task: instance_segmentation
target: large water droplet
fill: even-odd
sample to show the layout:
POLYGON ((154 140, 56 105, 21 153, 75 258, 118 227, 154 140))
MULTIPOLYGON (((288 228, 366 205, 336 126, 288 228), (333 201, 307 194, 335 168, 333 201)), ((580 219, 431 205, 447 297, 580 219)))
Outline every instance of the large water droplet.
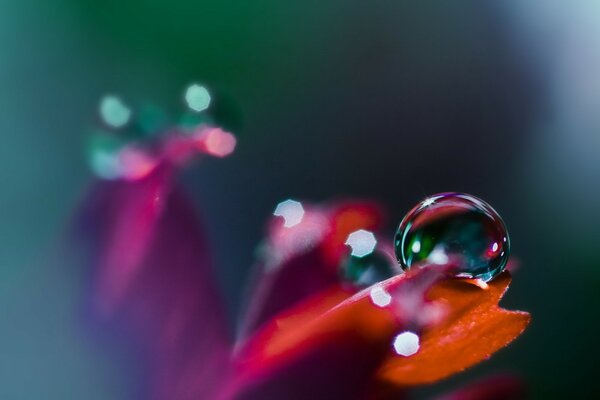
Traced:
POLYGON ((461 277, 474 278, 489 281, 504 270, 509 256, 510 243, 506 227, 498 214, 490 205, 474 196, 460 193, 441 193, 425 199, 416 206, 404 217, 397 231, 394 244, 397 258, 404 270, 420 265, 455 263, 458 267, 457 275, 461 277))

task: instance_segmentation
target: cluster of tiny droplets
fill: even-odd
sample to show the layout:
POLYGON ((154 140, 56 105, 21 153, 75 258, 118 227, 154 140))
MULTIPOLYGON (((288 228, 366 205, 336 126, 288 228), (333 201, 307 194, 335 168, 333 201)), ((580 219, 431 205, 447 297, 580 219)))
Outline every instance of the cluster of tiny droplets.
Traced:
POLYGON ((143 104, 134 111, 126 102, 116 95, 106 95, 100 101, 98 111, 102 126, 94 130, 91 136, 89 147, 89 159, 92 170, 98 177, 109 180, 120 179, 134 180, 146 176, 165 158, 184 158, 194 151, 220 157, 231 154, 237 141, 233 135, 215 126, 207 111, 211 103, 211 95, 203 85, 191 84, 186 88, 183 98, 187 111, 176 121, 171 120, 166 112, 159 106, 149 103, 143 104))

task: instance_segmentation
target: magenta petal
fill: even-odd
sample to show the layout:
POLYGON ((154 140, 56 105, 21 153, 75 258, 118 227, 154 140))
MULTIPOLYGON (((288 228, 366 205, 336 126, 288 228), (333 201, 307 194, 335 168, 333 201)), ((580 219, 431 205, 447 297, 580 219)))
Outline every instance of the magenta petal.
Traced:
POLYGON ((93 243, 92 264, 91 311, 103 330, 127 335, 142 350, 142 358, 151 374, 147 381, 151 399, 190 399, 201 398, 213 392, 222 380, 229 356, 230 340, 226 325, 224 310, 216 289, 206 242, 197 222, 194 211, 181 190, 172 187, 169 171, 157 170, 146 178, 132 182, 100 182, 94 189, 82 218, 81 233, 93 243))
POLYGON ((157 224, 163 213, 164 204, 171 188, 170 183, 172 172, 164 167, 157 170, 147 177, 136 181, 98 181, 91 190, 84 203, 84 209, 78 218, 79 234, 84 236, 75 239, 85 241, 92 249, 95 266, 92 299, 94 309, 103 317, 110 317, 121 304, 130 287, 142 269, 151 241, 157 228, 157 224))
POLYGON ((526 398, 526 387, 525 383, 520 377, 509 374, 498 374, 472 383, 455 391, 436 398, 436 400, 514 400, 526 398))
MULTIPOLYGON (((218 400, 273 400, 286 399, 291 400, 326 399, 362 400, 371 398, 368 390, 372 389, 370 377, 374 374, 388 352, 388 346, 384 343, 376 348, 359 335, 352 332, 347 332, 333 340, 325 341, 311 348, 300 357, 287 364, 283 367, 267 375, 262 375, 251 380, 243 380, 233 383, 218 400)), ((395 393, 400 396, 399 392, 395 393)))
POLYGON ((244 315, 239 336, 239 339, 246 338, 263 324, 267 322, 275 315, 310 295, 325 289, 338 282, 338 277, 333 268, 329 266, 322 256, 319 249, 313 249, 307 253, 296 255, 282 264, 278 266, 276 270, 266 271, 262 265, 258 266, 259 271, 252 286, 251 296, 248 300, 249 305, 244 315))
POLYGON ((285 399, 396 399, 404 393, 400 387, 380 385, 376 378, 377 372, 391 351, 394 336, 408 327, 418 330, 425 323, 419 311, 424 309, 426 303, 425 294, 434 283, 447 276, 447 268, 438 267, 418 270, 392 278, 378 284, 392 295, 393 301, 388 307, 381 307, 374 304, 370 296, 372 286, 354 295, 338 286, 317 294, 277 316, 247 342, 238 349, 231 381, 226 386, 220 400, 285 399))
POLYGON ((255 269, 254 278, 249 286, 247 307, 242 315, 238 339, 242 340, 248 337, 259 327, 279 313, 316 293, 339 283, 339 268, 342 258, 348 254, 348 247, 344 244, 350 232, 360 229, 375 229, 380 225, 382 212, 376 204, 362 201, 353 201, 322 207, 311 205, 305 205, 305 213, 299 224, 287 228, 280 218, 275 218, 268 224, 268 233, 262 261, 255 269))

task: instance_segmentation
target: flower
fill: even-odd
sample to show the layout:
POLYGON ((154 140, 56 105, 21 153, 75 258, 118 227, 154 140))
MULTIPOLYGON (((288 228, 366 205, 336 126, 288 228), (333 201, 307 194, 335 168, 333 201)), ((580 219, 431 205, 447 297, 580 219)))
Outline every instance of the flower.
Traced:
POLYGON ((346 241, 351 233, 378 231, 384 218, 378 205, 368 202, 346 202, 323 205, 304 204, 295 215, 291 225, 281 207, 267 224, 267 233, 237 334, 229 331, 224 305, 217 289, 208 245, 191 203, 174 178, 180 166, 195 152, 224 156, 232 151, 236 138, 214 127, 205 127, 192 136, 170 135, 154 151, 152 167, 145 161, 144 174, 118 174, 94 183, 77 217, 77 239, 86 244, 91 285, 85 304, 96 329, 131 339, 147 368, 146 391, 151 399, 215 399, 222 400, 263 399, 373 399, 400 398, 410 387, 436 382, 484 360, 519 336, 530 320, 529 314, 497 307, 510 282, 510 274, 505 272, 483 289, 465 280, 451 279, 452 265, 437 265, 400 274, 367 288, 359 288, 340 281, 339 266, 348 252, 346 241))

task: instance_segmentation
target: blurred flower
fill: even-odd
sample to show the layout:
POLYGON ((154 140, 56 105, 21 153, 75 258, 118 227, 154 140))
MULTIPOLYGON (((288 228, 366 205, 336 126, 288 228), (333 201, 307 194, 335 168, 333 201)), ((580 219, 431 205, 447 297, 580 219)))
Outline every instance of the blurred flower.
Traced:
POLYGON ((528 313, 503 310, 497 304, 511 281, 507 271, 483 289, 466 281, 449 278, 454 265, 437 265, 407 272, 365 288, 344 281, 339 267, 350 251, 363 245, 355 241, 365 236, 371 253, 377 244, 373 232, 379 229, 384 215, 376 204, 364 202, 345 202, 319 206, 291 200, 280 204, 271 217, 236 336, 229 329, 224 307, 216 286, 207 243, 191 203, 173 178, 182 164, 198 152, 223 156, 233 152, 235 136, 203 124, 189 133, 165 135, 153 149, 152 163, 147 154, 128 146, 120 156, 119 173, 95 182, 78 215, 77 239, 85 242, 90 250, 88 261, 91 279, 87 310, 98 330, 128 337, 137 347, 149 375, 144 381, 151 399, 374 399, 399 398, 412 386, 436 382, 486 359, 522 333, 529 321, 528 313), (140 166, 132 173, 125 173, 131 164, 140 166))

